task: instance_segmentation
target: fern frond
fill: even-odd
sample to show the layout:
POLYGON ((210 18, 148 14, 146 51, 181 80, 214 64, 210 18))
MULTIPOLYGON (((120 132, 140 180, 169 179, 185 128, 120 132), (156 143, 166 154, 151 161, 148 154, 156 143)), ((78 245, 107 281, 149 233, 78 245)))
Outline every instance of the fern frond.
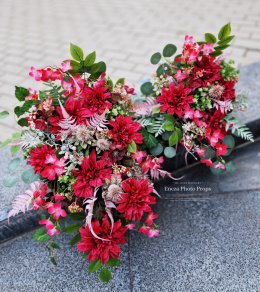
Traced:
POLYGON ((75 124, 76 119, 71 116, 67 113, 65 109, 61 103, 59 99, 58 99, 61 109, 63 117, 63 118, 58 124, 61 128, 60 133, 68 136, 69 135, 74 132, 75 132, 78 127, 79 126, 75 124))
POLYGON ((140 124, 141 124, 142 127, 144 127, 152 125, 151 121, 148 119, 144 117, 141 117, 143 118, 139 118, 139 119, 135 121, 138 122, 140 124))
POLYGON ((21 147, 25 149, 26 149, 37 146, 38 145, 42 145, 43 143, 43 142, 37 134, 29 130, 24 132, 19 140, 12 143, 12 145, 16 145, 21 147))
POLYGON ((105 117, 106 113, 106 109, 101 115, 95 114, 94 117, 92 117, 88 122, 87 120, 87 125, 92 126, 90 127, 94 130, 101 131, 106 128, 107 128, 107 121, 105 117))
POLYGON ((146 115, 150 115, 153 109, 154 108, 159 106, 160 105, 157 101, 156 98, 151 97, 147 97, 145 101, 138 104, 137 105, 137 109, 135 109, 135 117, 145 116, 146 115))
POLYGON ((152 126, 153 131, 155 135, 155 137, 159 136, 160 135, 164 132, 165 132, 165 129, 163 127, 165 120, 163 117, 160 117, 156 118, 156 119, 152 126))

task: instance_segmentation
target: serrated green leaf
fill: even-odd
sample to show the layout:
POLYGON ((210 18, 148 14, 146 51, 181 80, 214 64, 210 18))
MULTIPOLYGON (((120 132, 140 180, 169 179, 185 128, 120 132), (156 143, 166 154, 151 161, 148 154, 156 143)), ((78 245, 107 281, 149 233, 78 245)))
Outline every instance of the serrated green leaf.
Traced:
POLYGON ((229 161, 226 165, 225 163, 226 169, 226 171, 230 173, 234 172, 236 169, 236 163, 232 161, 230 163, 229 161))
POLYGON ((17 177, 15 176, 9 176, 5 178, 4 177, 3 184, 4 186, 10 188, 14 186, 17 182, 17 177))
POLYGON ((127 144, 127 151, 131 153, 136 153, 136 148, 137 150, 136 144, 132 139, 131 143, 127 144))
POLYGON ((54 257, 50 257, 50 259, 53 265, 56 266, 57 266, 57 265, 56 261, 54 257))
POLYGON ((14 112, 18 118, 26 112, 21 108, 23 107, 17 106, 14 108, 14 112))
POLYGON ((96 63, 88 67, 87 68, 87 72, 91 74, 94 74, 98 72, 99 71, 102 64, 103 63, 99 62, 97 63, 96 63))
POLYGON ((8 166, 8 170, 11 172, 15 172, 20 168, 21 164, 21 160, 20 158, 17 158, 13 159, 13 160, 9 162, 8 166))
POLYGON ((7 111, 2 111, 0 114, 0 119, 3 119, 9 116, 9 112, 7 111))
POLYGON ((168 114, 163 114, 163 116, 166 120, 172 122, 173 124, 176 120, 172 115, 168 114))
POLYGON ((80 242, 82 238, 81 239, 81 235, 82 234, 78 233, 71 239, 70 244, 71 247, 80 242))
POLYGON ((164 129, 168 131, 172 131, 174 128, 174 123, 169 121, 165 123, 162 127, 164 129))
POLYGON ((108 283, 112 277, 112 274, 111 273, 107 268, 103 267, 102 268, 99 275, 99 279, 104 282, 108 283))
POLYGON ((86 219, 86 215, 84 213, 78 212, 74 212, 76 213, 69 213, 68 216, 74 220, 76 221, 80 221, 86 219))
POLYGON ((153 86, 151 82, 145 82, 140 88, 140 89, 142 93, 142 94, 146 95, 150 95, 153 91, 153 86))
POLYGON ((18 124, 21 126, 23 126, 27 127, 28 125, 28 120, 24 118, 22 118, 18 120, 18 124))
POLYGON ((40 229, 38 229, 35 233, 33 239, 34 239, 40 242, 45 242, 49 239, 49 235, 47 234, 47 230, 42 228, 40 229))
POLYGON ((60 249, 60 246, 57 244, 53 242, 52 243, 51 241, 50 246, 55 249, 60 249))
POLYGON ((1 149, 5 148, 8 144, 12 142, 12 139, 8 139, 6 140, 1 144, 0 149, 1 149))
POLYGON ((112 257, 111 256, 108 262, 106 262, 106 265, 110 266, 108 267, 113 267, 117 266, 121 264, 120 260, 112 257))
POLYGON ((225 38, 220 41, 218 41, 218 45, 220 45, 220 46, 228 44, 235 36, 233 35, 234 36, 229 36, 225 38))
POLYGON ((209 54, 211 57, 216 57, 221 55, 222 53, 222 51, 218 50, 215 51, 209 54))
POLYGON ((224 25, 220 30, 219 34, 218 35, 218 39, 221 40, 228 37, 229 36, 231 32, 231 27, 229 22, 228 24, 224 25))
POLYGON ((79 47, 71 43, 70 44, 70 52, 73 59, 77 61, 83 61, 83 50, 79 47))
POLYGON ((157 53, 154 53, 151 57, 150 62, 154 65, 158 64, 158 63, 161 59, 161 55, 158 51, 157 53))
POLYGON ((61 231, 64 233, 73 233, 77 231, 78 231, 81 226, 82 225, 76 224, 72 224, 67 226, 61 231))
POLYGON ((164 150, 164 155, 168 158, 173 158, 176 154, 176 150, 172 147, 166 147, 164 150))
POLYGON ((216 43, 217 39, 216 38, 213 34, 209 33, 206 33, 205 35, 205 39, 207 43, 212 43, 212 44, 216 43))
POLYGON ((234 140, 233 136, 229 135, 226 135, 223 140, 223 144, 225 144, 229 147, 227 148, 233 148, 235 145, 235 138, 234 140))
POLYGON ((10 151, 12 156, 13 156, 19 151, 20 147, 21 146, 16 145, 18 146, 14 145, 12 145, 10 151))
POLYGON ((214 47, 214 48, 216 51, 220 51, 224 50, 230 46, 227 44, 225 45, 223 45, 214 47))
POLYGON ((143 147, 147 148, 151 148, 157 145, 158 144, 158 140, 153 136, 155 135, 150 134, 146 129, 142 128, 138 131, 142 134, 143 138, 143 147))
POLYGON ((89 66, 93 65, 96 59, 96 53, 95 51, 86 56, 85 60, 84 61, 84 66, 88 67, 89 66))
POLYGON ((88 267, 88 272, 89 274, 98 270, 99 270, 99 269, 101 266, 101 261, 100 259, 96 259, 92 261, 91 261, 88 267))
POLYGON ((150 149, 150 153, 155 156, 156 156, 160 155, 163 151, 163 147, 159 142, 158 144, 150 149))
POLYGON ((175 45, 171 44, 168 44, 164 47, 163 52, 163 56, 165 57, 169 57, 173 56, 176 52, 177 51, 177 47, 175 45))
POLYGON ((170 147, 174 145, 178 142, 178 134, 176 130, 170 137, 169 140, 169 145, 170 147))
POLYGON ((36 181, 39 177, 39 175, 35 174, 33 168, 30 168, 26 170, 22 173, 21 177, 24 183, 29 184, 30 184, 36 181))
POLYGON ((20 101, 24 101, 26 97, 30 95, 30 93, 28 89, 21 87, 17 87, 16 85, 15 90, 15 94, 16 98, 20 101))
POLYGON ((21 133, 20 132, 16 132, 12 134, 12 138, 14 141, 20 139, 21 137, 21 133))
POLYGON ((160 106, 158 107, 156 107, 152 109, 152 112, 153 114, 160 113, 160 106))

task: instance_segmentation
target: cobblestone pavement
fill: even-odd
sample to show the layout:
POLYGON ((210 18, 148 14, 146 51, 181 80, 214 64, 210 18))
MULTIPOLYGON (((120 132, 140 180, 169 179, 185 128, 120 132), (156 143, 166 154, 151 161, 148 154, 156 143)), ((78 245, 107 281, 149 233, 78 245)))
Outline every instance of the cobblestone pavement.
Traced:
MULTIPOLYGON (((27 75, 30 67, 42 68, 49 65, 59 65, 60 61, 69 57, 69 42, 75 43, 82 47, 87 54, 96 49, 98 60, 104 60, 108 66, 108 74, 113 78, 124 77, 136 83, 142 78, 149 75, 151 71, 149 60, 152 53, 163 49, 164 45, 168 43, 175 43, 180 50, 185 34, 191 34, 201 40, 204 32, 217 33, 222 26, 231 20, 232 30, 236 37, 232 44, 232 56, 239 67, 260 60, 260 2, 256 0, 249 0, 245 1, 235 0, 204 1, 200 0, 172 1, 160 0, 136 0, 128 1, 116 0, 104 1, 78 0, 72 1, 64 0, 46 1, 24 0, 0 0, 0 61, 1 67, 0 88, 0 98, 1 110, 11 110, 16 101, 14 97, 14 86, 17 85, 39 89, 41 85, 37 83, 27 75)), ((0 142, 6 139, 14 129, 16 124, 12 114, 8 119, 0 121, 0 142)))

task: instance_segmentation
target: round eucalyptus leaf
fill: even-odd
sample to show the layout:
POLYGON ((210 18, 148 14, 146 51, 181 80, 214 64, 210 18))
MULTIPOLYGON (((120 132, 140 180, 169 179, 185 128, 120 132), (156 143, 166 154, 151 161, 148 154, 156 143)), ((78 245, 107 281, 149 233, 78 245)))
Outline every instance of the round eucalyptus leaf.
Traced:
POLYGON ((223 140, 223 144, 225 144, 229 147, 227 148, 233 148, 235 145, 235 141, 233 137, 234 136, 228 135, 226 135, 223 140))
POLYGON ((141 91, 144 95, 150 95, 153 91, 153 86, 151 82, 147 82, 143 84, 142 85, 140 89, 141 91))
POLYGON ((161 59, 161 54, 158 52, 154 54, 151 56, 150 62, 155 65, 158 64, 158 63, 161 59))
POLYGON ((31 168, 26 170, 22 173, 21 177, 24 183, 29 184, 33 183, 34 182, 38 179, 39 176, 36 174, 34 172, 33 168, 31 168))
POLYGON ((164 141, 168 141, 170 136, 171 136, 172 132, 168 131, 166 131, 162 133, 162 138, 164 141))
POLYGON ((226 167, 227 172, 231 173, 235 171, 236 169, 236 163, 232 161, 230 162, 229 162, 225 165, 226 167))
POLYGON ((155 156, 156 156, 160 155, 163 151, 163 147, 159 142, 154 148, 153 146, 150 150, 150 153, 155 156))
POLYGON ((164 150, 164 155, 168 158, 173 158, 176 154, 176 152, 174 148, 172 147, 166 147, 164 150))
POLYGON ((3 184, 6 188, 7 187, 11 188, 12 187, 17 183, 17 177, 15 176, 9 176, 5 178, 4 177, 3 184))
POLYGON ((205 157, 202 158, 208 159, 212 159, 214 158, 216 154, 214 150, 208 147, 203 147, 205 152, 205 157))
POLYGON ((11 161, 10 162, 8 165, 8 169, 10 172, 14 172, 18 170, 20 168, 21 164, 21 160, 20 158, 16 158, 11 161))
POLYGON ((218 168, 210 167, 211 172, 215 175, 219 175, 223 174, 225 170, 224 169, 218 168))
POLYGON ((226 154, 222 154, 223 156, 227 156, 230 155, 231 151, 232 153, 233 148, 229 148, 228 147, 227 152, 226 154))
POLYGON ((166 57, 170 57, 174 55, 177 50, 177 47, 175 45, 171 44, 168 44, 164 47, 163 52, 163 56, 166 57))

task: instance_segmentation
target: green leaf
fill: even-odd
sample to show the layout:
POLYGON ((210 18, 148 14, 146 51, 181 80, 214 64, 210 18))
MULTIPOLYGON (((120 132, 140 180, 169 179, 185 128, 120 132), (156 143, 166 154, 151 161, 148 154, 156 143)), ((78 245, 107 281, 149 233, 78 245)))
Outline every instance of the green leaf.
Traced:
POLYGON ((33 168, 30 168, 26 170, 22 173, 21 177, 24 183, 29 184, 30 184, 36 181, 39 177, 39 175, 35 174, 33 168))
POLYGON ((102 268, 99 275, 99 279, 104 282, 108 283, 112 277, 112 274, 111 273, 107 268, 103 267, 102 268))
POLYGON ((219 33, 218 35, 218 39, 221 40, 228 37, 229 36, 231 32, 231 27, 229 22, 228 24, 227 24, 221 28, 219 33))
POLYGON ((182 136, 182 132, 180 128, 177 128, 176 131, 178 135, 178 141, 181 141, 182 136))
POLYGON ((132 139, 131 143, 127 144, 127 151, 131 153, 136 153, 136 144, 132 139))
POLYGON ((177 50, 177 47, 175 45, 171 44, 168 44, 164 47, 163 52, 163 56, 166 57, 170 57, 174 55, 177 50))
POLYGON ((226 38, 225 38, 218 42, 218 46, 219 44, 220 46, 228 44, 235 36, 233 35, 234 36, 229 36, 226 38))
POLYGON ((163 114, 163 116, 166 120, 172 122, 173 124, 176 120, 172 115, 168 114, 163 114))
POLYGON ((158 107, 156 107, 152 109, 152 112, 153 114, 160 113, 160 106, 158 107))
POLYGON ((215 157, 216 153, 212 148, 208 147, 201 147, 204 148, 205 156, 205 157, 202 158, 209 159, 213 159, 215 157))
POLYGON ((24 101, 26 97, 30 95, 30 93, 28 89, 21 87, 17 87, 16 85, 15 90, 15 94, 16 98, 20 101, 24 101))
POLYGON ((3 184, 4 186, 10 188, 14 186, 17 182, 17 177, 15 176, 9 176, 5 178, 4 177, 3 184))
POLYGON ((84 213, 78 212, 74 212, 76 213, 69 213, 68 216, 74 220, 76 221, 80 221, 86 219, 86 215, 84 213))
POLYGON ((18 124, 21 126, 26 126, 27 128, 28 124, 28 120, 24 118, 20 118, 22 119, 18 120, 18 124))
POLYGON ((6 140, 1 144, 0 149, 1 149, 5 148, 8 144, 12 142, 12 139, 8 139, 6 140))
POLYGON ((84 66, 87 66, 85 67, 93 65, 96 59, 96 53, 95 51, 86 56, 86 57, 84 61, 84 66))
POLYGON ((102 63, 103 62, 100 62, 96 63, 88 67, 87 68, 87 72, 91 73, 89 74, 94 74, 98 72, 100 70, 102 63))
POLYGON ((8 115, 9 117, 9 112, 7 111, 2 111, 0 114, 0 119, 3 119, 7 117, 8 115))
POLYGON ((223 174, 225 170, 224 169, 218 168, 210 167, 211 172, 215 175, 219 175, 223 174))
POLYGON ((158 68, 156 72, 157 76, 159 77, 162 76, 160 75, 165 76, 165 74, 168 74, 169 76, 170 72, 170 69, 168 64, 166 63, 162 64, 158 67, 158 68))
POLYGON ((73 233, 77 231, 78 231, 81 226, 82 225, 76 224, 71 224, 64 228, 62 232, 65 233, 73 233))
POLYGON ((14 108, 14 112, 18 118, 25 113, 23 109, 21 108, 23 107, 17 106, 14 108))
POLYGON ((100 72, 100 75, 104 73, 105 71, 106 73, 106 63, 102 61, 100 62, 101 64, 100 68, 98 72, 99 74, 100 72))
POLYGON ((47 218, 46 217, 44 214, 43 214, 41 214, 41 218, 42 220, 47 218))
POLYGON ((218 50, 215 51, 209 54, 210 56, 215 57, 220 56, 222 53, 222 51, 218 50))
POLYGON ((155 156, 156 156, 160 155, 163 151, 163 147, 159 142, 158 144, 150 149, 150 153, 155 156))
POLYGON ((205 39, 207 43, 212 43, 212 44, 216 43, 217 39, 216 38, 213 34, 209 33, 206 33, 205 35, 205 39))
POLYGON ((89 274, 96 271, 100 269, 101 265, 101 261, 100 259, 96 259, 92 261, 91 261, 88 267, 88 272, 89 274))
POLYGON ((168 158, 173 158, 176 154, 176 150, 172 147, 166 147, 164 150, 164 155, 168 158))
POLYGON ((226 144, 228 148, 233 148, 235 145, 235 138, 234 140, 233 136, 229 135, 226 135, 223 140, 223 144, 226 144))
POLYGON ((21 160, 20 158, 17 158, 13 159, 13 160, 9 162, 8 166, 8 170, 11 172, 15 172, 16 171, 20 168, 21 164, 21 160))
POLYGON ((157 53, 154 53, 151 57, 150 62, 154 65, 158 64, 158 63, 161 59, 161 55, 158 51, 157 53))
POLYGON ((56 266, 57 266, 57 265, 56 261, 54 257, 50 257, 50 259, 53 265, 56 266))
POLYGON ((47 230, 44 228, 40 228, 42 229, 38 229, 35 233, 33 239, 34 239, 40 242, 45 242, 49 239, 49 235, 47 234, 47 230))
POLYGON ((20 147, 21 146, 12 145, 11 148, 11 155, 13 156, 19 151, 20 147))
POLYGON ((143 138, 143 146, 147 148, 151 148, 157 145, 158 144, 158 140, 153 136, 155 135, 150 134, 146 129, 142 128, 138 131, 142 134, 143 138))
POLYGON ((57 244, 53 242, 52 243, 51 241, 50 246, 55 249, 60 249, 60 246, 57 244))
POLYGON ((168 141, 172 133, 173 132, 165 131, 166 132, 162 133, 162 138, 164 141, 168 141))
POLYGON ((223 156, 227 156, 230 155, 233 149, 234 148, 227 148, 227 153, 226 154, 222 154, 223 156))
POLYGON ((70 52, 73 59, 77 61, 83 61, 83 50, 79 47, 71 43, 70 44, 70 52))
POLYGON ((113 89, 113 82, 110 77, 108 77, 106 82, 107 86, 109 86, 112 91, 113 89))
POLYGON ((116 85, 118 84, 122 84, 120 85, 124 86, 125 80, 125 78, 119 78, 116 83, 116 85))
POLYGON ((177 131, 173 132, 174 133, 170 136, 169 141, 169 145, 170 147, 176 144, 177 143, 179 138, 178 135, 177 131))
POLYGON ((84 252, 82 256, 82 259, 88 259, 88 254, 91 252, 89 251, 85 252, 84 252))
POLYGON ((146 95, 150 95, 153 91, 153 86, 151 82, 145 82, 140 88, 140 89, 142 93, 142 94, 146 95))
POLYGON ((82 238, 81 239, 81 235, 82 234, 78 233, 71 239, 70 244, 71 247, 80 242, 82 238))
POLYGON ((228 45, 223 45, 214 47, 215 50, 217 51, 221 51, 229 47, 231 45, 226 44, 228 45))
POLYGON ((112 257, 111 256, 108 262, 106 262, 106 265, 110 266, 108 267, 113 267, 117 266, 121 264, 120 260, 112 257))
POLYGON ((20 132, 16 132, 12 134, 12 138, 13 140, 17 140, 21 138, 21 133, 20 132))
POLYGON ((169 121, 165 123, 162 128, 168 131, 172 131, 174 128, 174 123, 169 121))
POLYGON ((230 163, 229 161, 226 165, 225 163, 226 169, 226 171, 230 173, 234 172, 236 169, 236 163, 232 161, 230 163))

